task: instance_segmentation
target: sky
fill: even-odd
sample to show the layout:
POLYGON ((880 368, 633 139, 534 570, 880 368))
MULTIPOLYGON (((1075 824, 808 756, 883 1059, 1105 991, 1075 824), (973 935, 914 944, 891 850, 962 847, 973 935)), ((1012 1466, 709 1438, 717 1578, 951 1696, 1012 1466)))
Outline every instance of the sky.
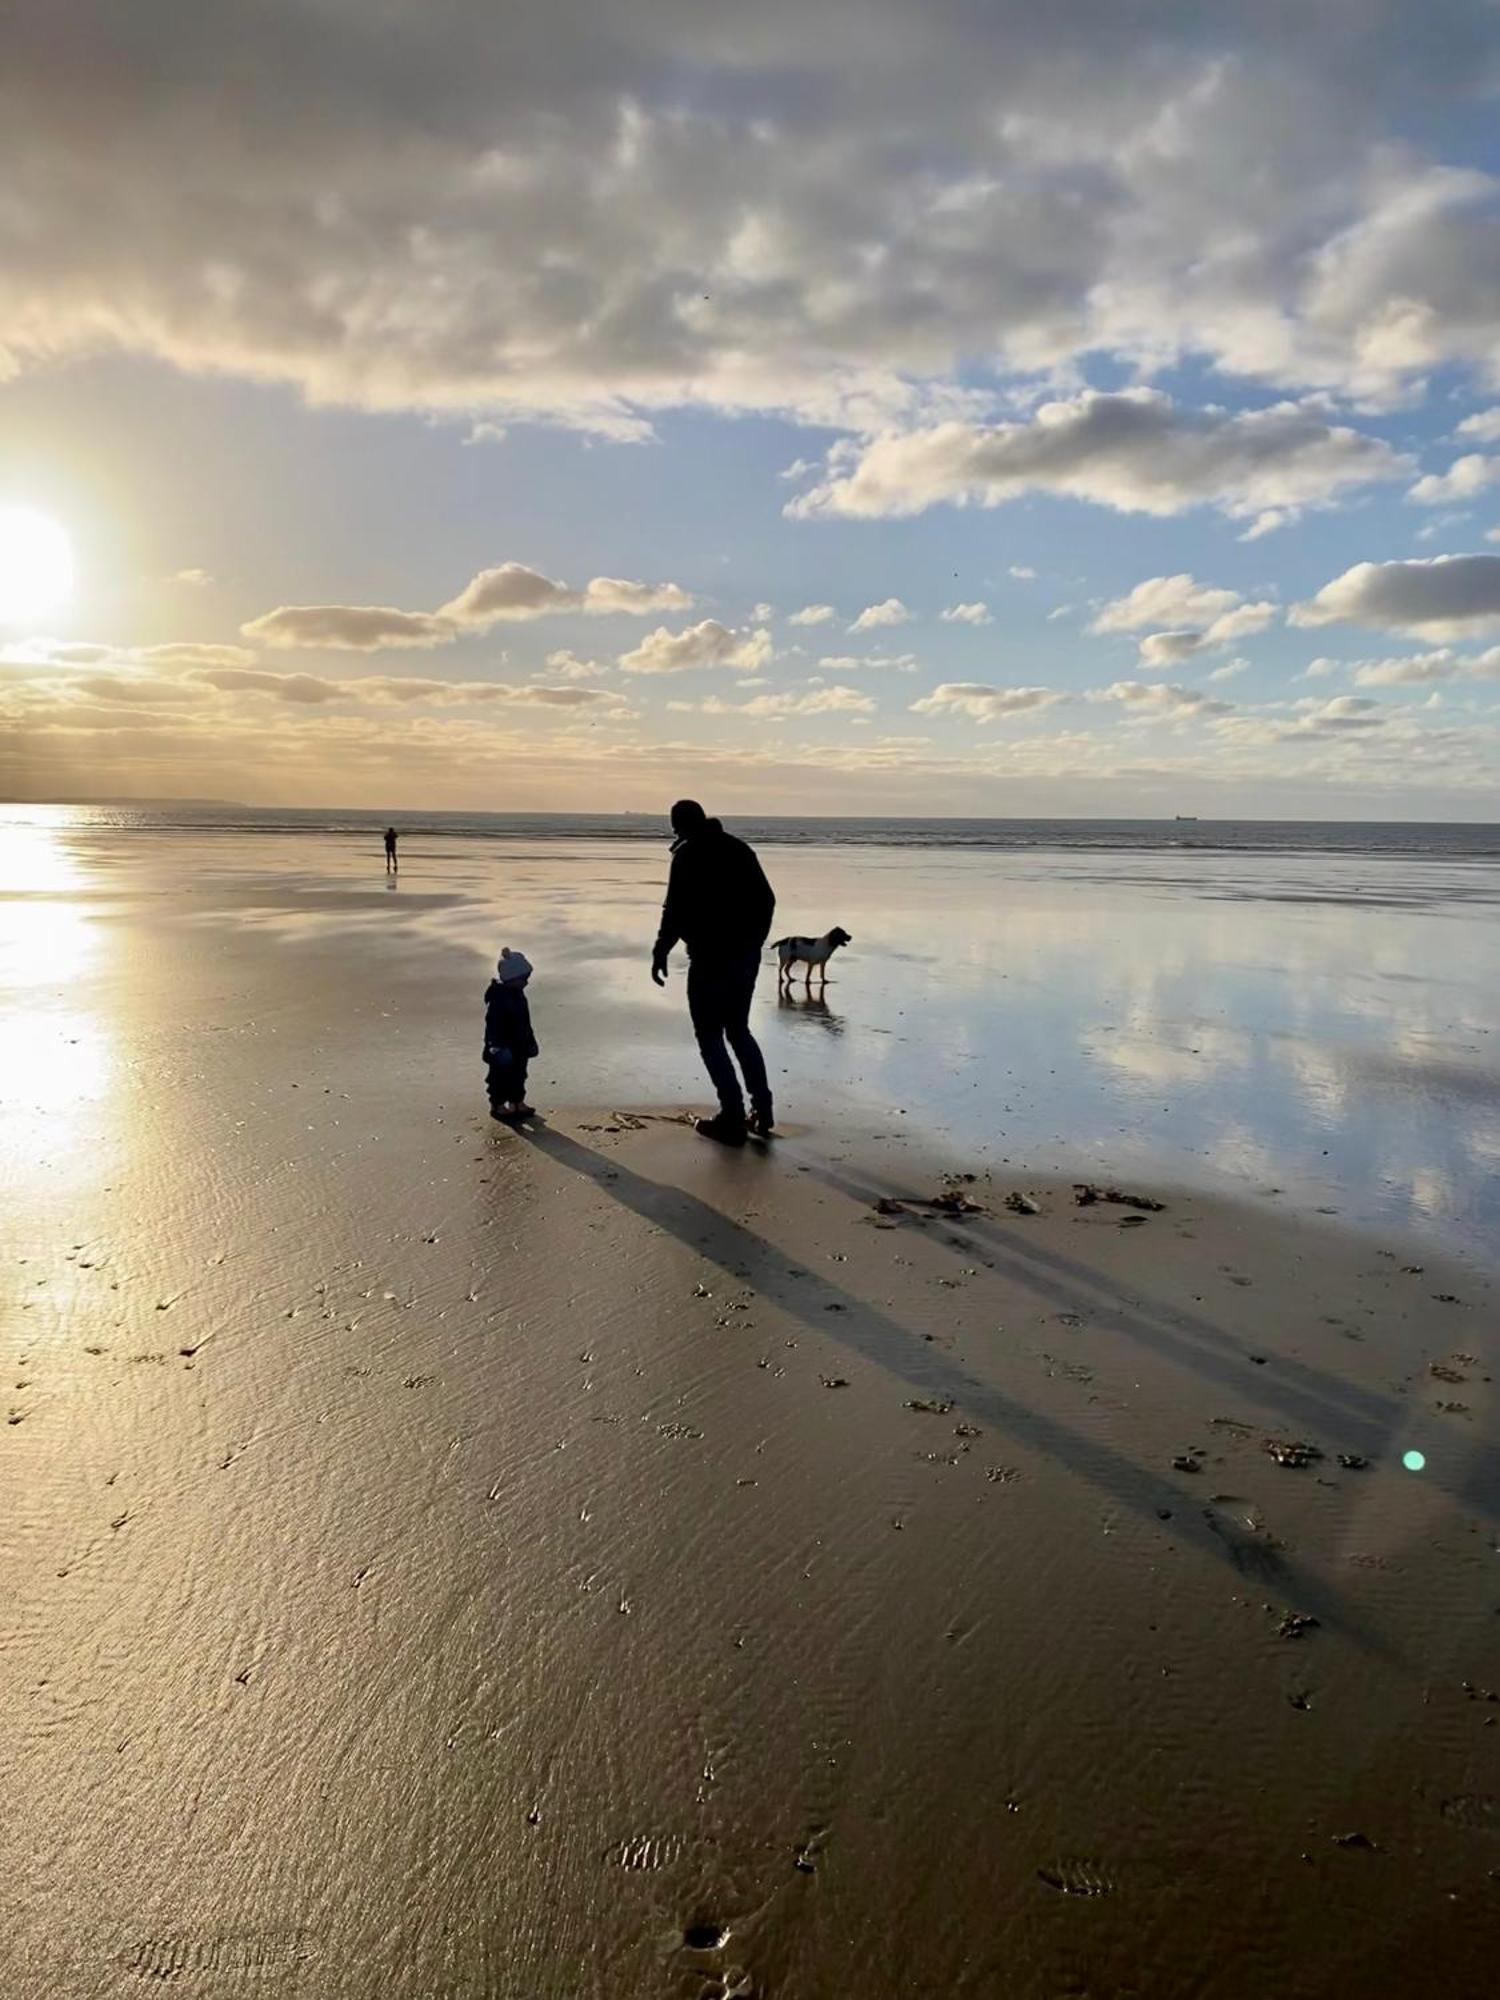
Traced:
POLYGON ((500 9, 467 0, 268 0, 229 10, 190 0, 11 0, 0 80, 0 797, 161 796, 398 809, 656 810, 682 792, 729 812, 1469 819, 1500 818, 1500 18, 1494 0, 1255 0, 1190 7, 1177 0, 620 0, 500 9))

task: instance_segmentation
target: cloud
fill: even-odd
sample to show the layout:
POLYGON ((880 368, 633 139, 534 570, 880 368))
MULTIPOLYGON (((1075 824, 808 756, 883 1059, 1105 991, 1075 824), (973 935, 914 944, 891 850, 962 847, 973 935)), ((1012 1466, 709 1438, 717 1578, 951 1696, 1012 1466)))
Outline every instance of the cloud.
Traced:
POLYGON ((980 722, 992 722, 1008 716, 1051 707, 1066 698, 1060 692, 1041 687, 1001 687, 972 683, 943 683, 909 706, 911 712, 926 715, 961 715, 980 722))
POLYGON ((193 588, 203 588, 212 585, 215 581, 214 577, 204 569, 195 567, 181 570, 172 574, 168 580, 174 583, 193 588))
POLYGON ((1381 440, 1330 422, 1317 406, 1289 403, 1247 412, 1181 408, 1161 391, 1143 388, 1108 394, 1093 391, 1042 405, 1032 420, 985 426, 956 421, 876 440, 851 454, 834 451, 830 477, 784 510, 794 518, 911 516, 939 503, 996 507, 1037 492, 1072 497, 1120 511, 1169 516, 1205 504, 1235 518, 1325 505, 1361 486, 1400 475, 1409 464, 1381 440))
POLYGON ((691 608, 692 597, 675 583, 650 584, 608 577, 594 577, 579 591, 514 561, 478 573, 455 599, 440 608, 440 615, 459 625, 485 628, 499 621, 528 620, 556 613, 581 612, 587 615, 643 615, 691 608))
POLYGON ((1038 573, 1035 568, 1028 565, 1013 564, 1009 566, 1007 573, 1013 578, 1019 580, 1035 580, 1038 573))
POLYGON ((311 707, 336 701, 379 706, 429 704, 460 706, 498 704, 572 709, 593 708, 604 710, 625 709, 625 697, 613 690, 568 685, 518 684, 482 680, 451 680, 435 677, 396 677, 373 675, 341 680, 300 673, 282 673, 261 669, 206 667, 192 669, 185 680, 227 693, 247 692, 267 695, 280 702, 311 707))
POLYGON ((818 664, 821 669, 833 672, 850 672, 865 669, 883 669, 907 673, 914 671, 917 665, 917 657, 913 654, 892 655, 873 653, 864 656, 842 655, 820 657, 818 664))
POLYGON ((70 683, 71 687, 100 702, 165 706, 178 705, 201 695, 203 690, 181 680, 101 673, 81 677, 70 683))
POLYGON ((1472 437, 1483 443, 1500 443, 1500 407, 1493 407, 1486 410, 1471 414, 1458 425, 1456 434, 1465 437, 1472 437))
POLYGON ((1289 622, 1302 627, 1346 621, 1391 630, 1416 632, 1437 640, 1468 637, 1500 626, 1500 556, 1454 555, 1380 563, 1366 562, 1355 565, 1324 586, 1311 600, 1293 607, 1289 622))
POLYGON ((1249 669, 1251 663, 1243 657, 1236 657, 1209 672, 1205 678, 1210 683, 1221 683, 1237 677, 1249 669))
POLYGON ((1145 579, 1124 596, 1105 605, 1088 628, 1096 634, 1136 631, 1147 625, 1162 624, 1168 628, 1142 637, 1138 649, 1141 665, 1151 669, 1171 667, 1215 646, 1231 643, 1264 630, 1276 615, 1277 606, 1269 601, 1249 603, 1231 589, 1198 585, 1188 572, 1145 579))
POLYGON ((478 572, 455 598, 435 612, 415 612, 386 607, 327 605, 280 607, 241 626, 242 634, 279 649, 370 651, 404 648, 427 648, 450 644, 468 631, 483 631, 500 622, 527 621, 552 614, 633 615, 690 608, 693 598, 675 583, 650 584, 599 575, 578 590, 513 561, 478 572))
POLYGON ((835 607, 829 604, 818 603, 805 606, 790 615, 787 621, 791 626, 817 626, 834 620, 837 615, 835 607))
POLYGON ((1106 603, 1091 623, 1090 630, 1099 634, 1135 631, 1146 627, 1185 624, 1206 625, 1243 602, 1238 591, 1199 585, 1189 573, 1151 577, 1135 585, 1126 595, 1106 603))
POLYGON ((1421 685, 1463 676, 1481 679, 1500 679, 1500 647, 1494 647, 1477 656, 1465 657, 1445 647, 1418 654, 1350 662, 1351 677, 1357 686, 1421 685))
POLYGON ((1423 654, 1352 662, 1352 678, 1358 686, 1380 686, 1427 683, 1451 678, 1459 669, 1459 657, 1448 649, 1439 649, 1423 654))
POLYGON ((973 626, 984 626, 993 623, 992 615, 987 604, 982 601, 955 604, 942 610, 939 616, 943 622, 967 624, 973 626))
POLYGON ((1092 699, 1117 703, 1145 718, 1181 719, 1223 715, 1231 712, 1233 704, 1209 697, 1199 690, 1168 683, 1148 683, 1126 680, 1116 682, 1095 694, 1092 699))
POLYGON ((564 709, 621 707, 625 699, 617 691, 572 685, 552 686, 541 684, 512 685, 495 683, 487 684, 482 695, 478 691, 478 684, 464 684, 475 690, 471 698, 564 709))
POLYGON ((191 371, 291 384, 312 401, 448 412, 467 425, 530 414, 631 438, 669 404, 885 420, 967 392, 977 361, 1007 372, 1059 372, 1097 352, 1150 368, 1187 356, 1238 376, 1388 395, 1444 364, 1490 369, 1500 311, 1491 257, 1495 185, 1464 162, 1494 55, 1493 11, 1479 0, 1446 0, 1420 37, 1400 6, 1219 9, 1212 24, 1166 0, 1125 9, 1090 0, 1048 9, 932 0, 918 19, 899 0, 740 7, 617 0, 604 30, 588 0, 566 0, 495 29, 483 10, 446 6, 389 12, 292 0, 247 12, 229 62, 202 9, 76 2, 77 37, 60 42, 50 0, 13 0, 0 100, 14 198, 0 226, 0 316, 12 371, 102 351, 144 354, 191 371))
POLYGON ((1302 712, 1299 718, 1300 726, 1315 730, 1361 730, 1383 726, 1390 718, 1371 698, 1344 695, 1319 703, 1309 702, 1298 705, 1302 712))
POLYGON ((893 596, 881 602, 869 605, 862 610, 847 629, 852 633, 904 624, 910 621, 912 614, 900 599, 893 596))
POLYGON ((261 669, 208 667, 194 670, 189 677, 224 692, 250 692, 267 694, 279 700, 304 705, 314 705, 340 699, 344 691, 342 684, 316 676, 299 673, 283 674, 261 669))
POLYGON ((256 654, 249 649, 230 644, 174 642, 129 649, 127 658, 142 664, 182 669, 200 666, 249 666, 255 662, 256 654))
POLYGON ((802 716, 829 714, 867 715, 874 712, 876 704, 872 698, 853 688, 836 685, 804 694, 784 693, 757 696, 747 702, 729 702, 712 695, 696 702, 672 701, 667 704, 669 710, 772 721, 802 716))
POLYGON ((609 669, 606 663, 596 660, 581 658, 570 650, 563 649, 547 654, 545 664, 552 674, 562 680, 581 680, 593 678, 606 673, 609 669))
POLYGON ((1441 505, 1464 502, 1475 497, 1500 478, 1500 459, 1476 453, 1459 456, 1444 475, 1424 475, 1408 490, 1408 499, 1421 505, 1441 505))
POLYGON ((766 630, 732 630, 711 618, 674 634, 663 627, 658 627, 633 650, 621 655, 617 663, 624 672, 634 674, 660 674, 680 672, 699 667, 726 667, 754 671, 773 658, 773 646, 766 630))
POLYGON ((279 607, 240 626, 242 634, 273 648, 370 652, 390 648, 428 648, 449 643, 458 636, 458 627, 452 619, 428 613, 410 612, 388 607, 313 605, 279 607))

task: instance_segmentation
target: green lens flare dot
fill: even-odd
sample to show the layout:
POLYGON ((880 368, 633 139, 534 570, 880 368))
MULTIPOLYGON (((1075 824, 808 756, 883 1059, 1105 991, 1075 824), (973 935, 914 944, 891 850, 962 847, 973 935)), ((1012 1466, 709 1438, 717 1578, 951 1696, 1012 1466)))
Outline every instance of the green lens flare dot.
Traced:
POLYGON ((1413 1449, 1406 1451, 1403 1455, 1402 1463, 1406 1469, 1412 1472, 1421 1472, 1425 1467, 1426 1462, 1425 1456, 1421 1451, 1413 1449))

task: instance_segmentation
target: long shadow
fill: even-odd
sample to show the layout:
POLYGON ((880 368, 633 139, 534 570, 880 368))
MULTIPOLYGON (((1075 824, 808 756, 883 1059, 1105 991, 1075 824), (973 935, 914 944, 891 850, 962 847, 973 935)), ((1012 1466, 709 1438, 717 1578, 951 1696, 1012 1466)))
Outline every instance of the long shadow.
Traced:
MULTIPOLYGON (((752 1283, 761 1296, 810 1330, 834 1340, 929 1397, 949 1399, 989 1425, 1044 1452, 1142 1518, 1190 1546, 1228 1564, 1245 1581, 1244 1560, 1210 1527, 1197 1499, 1105 1445, 1078 1434, 968 1372, 880 1310, 820 1276, 788 1263, 785 1253, 692 1194, 652 1180, 552 1129, 538 1126, 525 1134, 535 1148, 727 1271, 752 1283)), ((1363 1629, 1326 1585, 1278 1556, 1273 1580, 1296 1606, 1386 1664, 1405 1664, 1389 1643, 1363 1629)))
MULTIPOLYGON (((944 1219, 953 1249, 970 1256, 983 1252, 996 1270, 1026 1285, 1033 1293, 1067 1310, 1086 1304, 1099 1325, 1232 1392, 1271 1406, 1335 1446, 1373 1459, 1386 1453, 1424 1412, 1377 1391, 1367 1390, 1298 1359, 1270 1354, 1251 1378, 1250 1351, 1239 1339, 1200 1314, 1162 1301, 1122 1300, 1110 1281, 1088 1266, 1034 1241, 1024 1241, 989 1217, 971 1215, 944 1219)), ((1429 1482, 1490 1518, 1500 1518, 1500 1454, 1488 1445, 1468 1445, 1461 1476, 1430 1453, 1425 1474, 1429 1482)), ((870 1206, 882 1196, 900 1198, 896 1188, 864 1185, 821 1165, 808 1163, 809 1174, 841 1193, 870 1206)))

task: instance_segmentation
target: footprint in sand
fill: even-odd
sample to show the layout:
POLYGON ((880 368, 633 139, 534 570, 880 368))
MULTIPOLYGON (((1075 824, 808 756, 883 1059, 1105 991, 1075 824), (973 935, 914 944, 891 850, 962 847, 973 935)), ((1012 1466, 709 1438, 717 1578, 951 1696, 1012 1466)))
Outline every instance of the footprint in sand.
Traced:
POLYGON ((1099 1898, 1116 1893, 1118 1884, 1097 1860, 1068 1858, 1037 1870, 1039 1880, 1058 1893, 1072 1897, 1099 1898))

